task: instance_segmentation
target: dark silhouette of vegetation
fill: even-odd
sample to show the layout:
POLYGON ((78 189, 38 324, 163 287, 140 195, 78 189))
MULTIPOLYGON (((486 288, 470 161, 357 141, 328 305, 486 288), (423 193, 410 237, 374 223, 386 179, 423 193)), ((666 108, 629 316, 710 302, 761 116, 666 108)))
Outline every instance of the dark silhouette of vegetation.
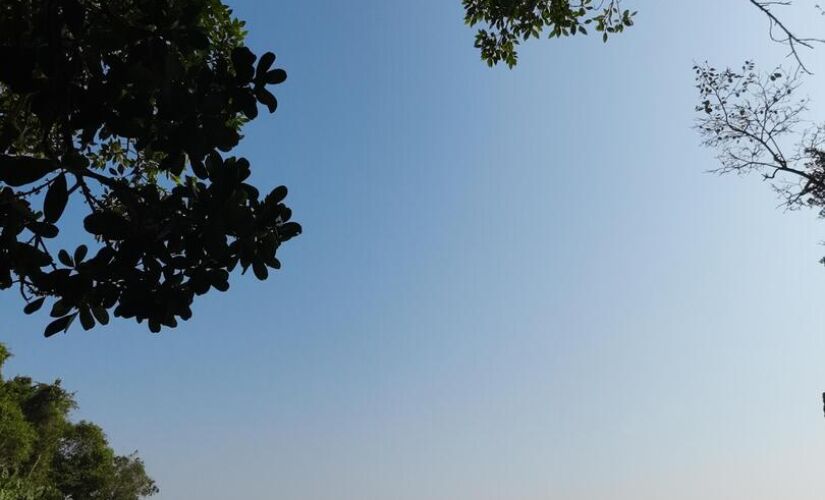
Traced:
MULTIPOLYGON (((531 38, 540 38, 546 31, 548 38, 559 38, 565 36, 586 35, 592 30, 600 34, 605 43, 612 34, 622 33, 625 29, 633 25, 637 12, 624 8, 621 0, 461 0, 465 10, 465 21, 469 26, 487 25, 476 33, 475 45, 480 51, 482 59, 491 67, 502 61, 511 68, 518 64, 517 46, 531 38)), ((769 20, 769 33, 772 40, 786 44, 802 71, 807 71, 799 54, 800 48, 812 48, 813 44, 823 42, 822 39, 799 36, 792 32, 773 11, 773 7, 791 5, 792 1, 744 0, 760 10, 769 20)))
MULTIPOLYGON (((268 87, 284 82, 287 73, 273 66, 276 57, 269 52, 258 58, 244 45, 245 27, 220 0, 6 0, 0 4, 0 289, 16 288, 27 303, 23 311, 30 315, 48 304, 52 319, 44 331, 47 336, 66 331, 77 321, 85 330, 109 322, 111 315, 146 323, 153 333, 191 317, 194 298, 212 290, 227 291, 230 273, 239 268, 263 280, 281 266, 275 254, 282 243, 302 232, 283 202, 288 191, 281 185, 264 195, 247 181, 252 168, 246 159, 227 155, 240 143, 242 125, 257 117, 259 103, 274 113, 278 102, 268 87), (60 232, 73 222, 87 234, 87 241, 72 248, 60 248, 60 232)), ((475 40, 483 59, 491 66, 501 62, 514 67, 520 42, 545 34, 551 38, 596 32, 605 40, 633 25, 635 13, 623 7, 623 0, 462 0, 468 25, 484 24, 475 40)), ((754 139, 729 128, 713 111, 725 112, 712 89, 725 81, 716 79, 721 73, 752 89, 756 81, 744 74, 706 69, 696 73, 703 81, 703 109, 712 121, 700 126, 709 145, 724 148, 723 171, 747 171, 761 165, 769 178, 806 171, 802 187, 795 193, 786 183, 780 188, 791 206, 818 204, 819 134, 809 131, 798 154, 788 155, 768 140, 761 146, 773 163, 758 162, 751 149, 749 163, 735 163, 727 138, 754 139), (721 125, 727 133, 710 137, 721 125)), ((787 44, 801 72, 808 71, 798 51, 820 40, 795 35, 772 10, 789 2, 746 0, 768 17, 772 39, 787 44)), ((800 109, 775 128, 762 133, 792 134, 800 109)), ((788 98, 783 97, 768 110, 777 113, 788 98)), ((782 82, 761 79, 768 86, 782 82)))
POLYGON ((700 113, 696 127, 703 138, 705 145, 717 150, 720 166, 713 172, 743 174, 756 173, 769 182, 782 199, 785 207, 790 210, 808 207, 817 209, 820 217, 825 218, 825 126, 813 122, 805 116, 808 109, 808 99, 797 97, 796 92, 805 76, 811 74, 799 49, 812 47, 822 39, 797 35, 774 13, 774 8, 791 5, 791 2, 764 2, 749 0, 769 19, 771 39, 787 46, 794 65, 788 69, 777 68, 770 71, 758 71, 754 62, 748 61, 739 69, 718 69, 706 63, 694 67, 700 99, 695 111, 700 113))
MULTIPOLYGON (((825 125, 813 123, 805 118, 808 100, 794 96, 802 76, 811 74, 800 51, 825 42, 823 38, 802 36, 794 32, 776 13, 776 9, 791 6, 793 1, 744 0, 759 10, 768 19, 770 40, 786 45, 794 67, 789 70, 779 68, 760 73, 752 61, 746 61, 740 69, 718 69, 708 64, 694 66, 701 103, 695 107, 701 115, 696 125, 705 145, 717 150, 721 166, 711 171, 718 173, 757 173, 770 183, 788 209, 808 207, 818 210, 819 218, 825 218, 825 125)), ((623 32, 626 27, 632 26, 636 13, 622 8, 620 0, 463 0, 467 25, 487 24, 487 29, 478 30, 474 44, 490 67, 504 61, 510 69, 517 64, 517 46, 523 41, 539 37, 547 29, 551 38, 588 33, 587 26, 592 25, 606 43, 610 34, 623 32)), ((824 15, 825 10, 817 3, 816 7, 824 15)), ((825 266, 825 257, 819 261, 825 266)))
POLYGON ((283 202, 288 190, 283 185, 263 195, 247 181, 251 166, 246 159, 225 155, 239 144, 242 125, 258 116, 258 103, 274 113, 278 102, 268 88, 286 80, 285 71, 272 67, 276 57, 270 51, 258 58, 244 45, 244 27, 219 0, 3 0, 0 4, 0 289, 17 288, 27 303, 25 313, 32 314, 49 301, 53 320, 45 329, 46 336, 65 331, 77 320, 85 330, 109 322, 110 315, 145 322, 153 333, 190 318, 193 299, 212 290, 227 291, 230 273, 239 265, 262 280, 281 265, 275 255, 280 245, 302 231, 283 202), (87 243, 63 250, 55 238, 71 222, 86 231, 87 243), (69 220, 63 215, 72 200, 78 200, 69 220), (86 205, 82 222, 75 214, 86 205))
MULTIPOLYGON (((708 64, 694 66, 700 100, 695 110, 700 113, 696 126, 705 145, 717 150, 720 164, 713 172, 742 174, 756 173, 770 183, 788 209, 813 208, 825 219, 825 125, 814 123, 805 117, 809 100, 795 96, 802 77, 811 74, 801 51, 825 43, 825 39, 799 35, 777 15, 778 9, 793 5, 793 1, 744 0, 767 17, 770 39, 786 46, 793 65, 789 70, 778 68, 765 72, 757 71, 755 63, 747 60, 740 69, 718 69, 708 64)), ((490 67, 504 61, 511 69, 517 62, 517 46, 523 41, 538 37, 547 29, 551 38, 588 33, 586 26, 593 24, 604 40, 632 25, 636 13, 621 8, 621 0, 604 0, 597 2, 586 0, 463 0, 466 23, 472 26, 483 22, 488 28, 479 30, 474 44, 490 67)), ((825 14, 822 6, 816 5, 821 14, 825 14)))
POLYGON ((517 64, 517 46, 523 41, 540 37, 547 29, 549 38, 588 34, 588 28, 601 34, 602 40, 606 42, 611 34, 620 33, 626 28, 633 25, 633 19, 636 13, 622 8, 622 0, 462 0, 465 11, 465 21, 470 27, 481 23, 488 27, 477 32, 475 43, 476 48, 480 49, 482 59, 491 67, 502 61, 511 68, 517 64))
MULTIPOLYGON (((0 500, 53 500, 76 499, 136 500, 159 492, 154 482, 146 473, 143 463, 136 453, 125 456, 116 455, 109 445, 101 428, 89 421, 73 422, 69 420, 69 413, 75 406, 73 396, 64 389, 59 380, 50 384, 33 382, 30 378, 21 376, 5 379, 0 371, 0 500)), ((10 355, 4 345, 0 344, 0 370, 10 355)))

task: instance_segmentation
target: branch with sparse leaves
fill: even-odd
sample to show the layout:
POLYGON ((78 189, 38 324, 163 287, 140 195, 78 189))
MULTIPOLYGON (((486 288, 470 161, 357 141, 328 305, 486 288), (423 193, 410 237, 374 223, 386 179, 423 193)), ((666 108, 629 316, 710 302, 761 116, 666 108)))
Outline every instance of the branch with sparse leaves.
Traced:
POLYGON ((720 166, 712 172, 741 174, 758 173, 781 195, 785 207, 792 209, 803 207, 817 207, 825 218, 825 128, 806 120, 804 114, 807 110, 808 100, 794 95, 800 84, 800 72, 777 69, 766 74, 758 72, 753 62, 746 62, 738 72, 731 69, 718 70, 705 64, 694 66, 701 101, 695 110, 700 113, 696 126, 705 145, 717 150, 720 166))

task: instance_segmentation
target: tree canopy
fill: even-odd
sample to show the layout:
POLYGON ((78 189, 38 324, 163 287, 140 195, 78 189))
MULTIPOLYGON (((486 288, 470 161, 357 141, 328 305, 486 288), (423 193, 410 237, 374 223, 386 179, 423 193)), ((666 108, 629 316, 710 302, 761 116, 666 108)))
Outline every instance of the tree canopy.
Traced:
MULTIPOLYGON (((258 117, 260 104, 272 114, 278 103, 270 88, 285 81, 287 72, 274 66, 276 56, 269 51, 258 58, 244 43, 245 27, 220 0, 6 0, 0 4, 0 289, 17 289, 26 302, 24 312, 30 315, 47 305, 52 318, 44 330, 47 336, 68 330, 75 322, 85 329, 110 322, 110 316, 133 319, 155 332, 191 318, 194 299, 213 290, 227 291, 231 272, 250 270, 261 281, 281 265, 276 255, 281 244, 302 232, 284 201, 288 191, 283 185, 262 191, 248 182, 252 167, 247 159, 230 155, 242 139, 242 126, 258 117), (74 227, 86 240, 67 247, 65 228, 74 227)), ((624 7, 625 0, 462 0, 467 25, 481 25, 474 42, 486 64, 516 66, 519 43, 545 34, 552 38, 599 32, 603 41, 633 25, 636 13, 624 7)), ((819 40, 795 35, 773 11, 783 3, 743 0, 757 7, 769 20, 772 39, 787 44, 803 74, 807 70, 798 51, 819 40)), ((807 147, 795 160, 816 164, 818 148, 807 147)), ((702 110, 714 105, 716 96, 704 91, 702 110)), ((708 140, 708 145, 721 146, 725 141, 708 140)))
POLYGON ((244 25, 219 0, 6 0, 0 3, 0 289, 17 288, 26 301, 25 313, 34 313, 50 300, 52 321, 45 329, 46 336, 67 330, 77 319, 85 330, 109 322, 110 315, 145 322, 153 333, 190 318, 193 299, 212 290, 227 291, 230 272, 239 266, 262 280, 281 265, 275 255, 280 245, 302 231, 283 202, 288 190, 281 185, 263 194, 248 182, 251 166, 246 159, 227 155, 240 143, 242 125, 258 116, 258 103, 274 113, 278 102, 268 87, 284 82, 287 73, 273 66, 276 56, 269 51, 259 58, 244 45, 244 25), (86 233, 88 241, 73 248, 61 248, 58 237, 68 221, 86 233), (70 222, 62 216, 76 199, 70 222), (85 209, 82 220, 73 214, 85 209))
MULTIPOLYGON (((694 69, 700 98, 696 111, 700 113, 696 126, 705 145, 716 150, 721 166, 712 170, 719 173, 759 173, 780 194, 786 208, 812 207, 818 210, 820 217, 825 218, 825 126, 813 123, 805 116, 809 100, 796 97, 796 92, 804 76, 810 74, 801 51, 825 43, 825 39, 798 34, 783 20, 779 8, 793 6, 793 1, 777 2, 758 0, 742 0, 768 18, 770 40, 786 45, 791 68, 774 67, 768 71, 759 71, 754 61, 746 61, 741 68, 716 68, 709 64, 696 65, 694 69)), ((587 0, 462 0, 465 11, 465 21, 470 25, 485 24, 487 28, 478 30, 475 44, 490 67, 504 61, 511 68, 517 64, 517 46, 523 41, 538 37, 547 30, 550 38, 589 33, 586 27, 592 24, 606 42, 610 34, 623 32, 626 27, 632 26, 636 13, 622 8, 621 0, 594 2, 587 0)), ((822 7, 815 6, 824 14, 822 7)))
MULTIPOLYGON (((138 500, 159 492, 154 482, 146 473, 143 463, 136 453, 124 456, 116 454, 110 446, 102 429, 93 423, 85 421, 73 422, 69 419, 70 411, 76 407, 72 394, 66 391, 59 380, 52 383, 37 383, 26 377, 3 378, 0 371, 0 500, 52 500, 79 499, 138 500)), ((10 355, 5 347, 0 343, 0 370, 10 355)))
POLYGON ((511 68, 517 64, 517 46, 523 41, 539 37, 547 30, 549 38, 588 34, 588 28, 601 34, 602 40, 606 42, 611 34, 623 32, 625 28, 633 25, 636 13, 622 7, 622 0, 595 1, 591 0, 461 0, 465 10, 465 22, 471 26, 482 24, 488 26, 477 31, 475 46, 480 50, 482 59, 491 67, 502 61, 511 68))
MULTIPOLYGON (((772 2, 748 0, 769 19, 771 39, 786 45, 791 63, 790 67, 777 66, 766 71, 757 69, 756 62, 747 61, 739 68, 717 68, 707 63, 694 66, 697 87, 700 101, 696 108, 698 115, 696 125, 705 145, 716 151, 720 166, 712 171, 719 173, 757 174, 771 185, 781 198, 785 208, 792 210, 808 207, 817 210, 819 218, 825 218, 825 126, 808 118, 809 99, 797 96, 797 92, 804 78, 811 74, 800 51, 804 48, 811 49, 825 40, 798 34, 780 19, 777 8, 791 6, 793 2, 772 2)), ((820 262, 825 265, 825 257, 820 262)))

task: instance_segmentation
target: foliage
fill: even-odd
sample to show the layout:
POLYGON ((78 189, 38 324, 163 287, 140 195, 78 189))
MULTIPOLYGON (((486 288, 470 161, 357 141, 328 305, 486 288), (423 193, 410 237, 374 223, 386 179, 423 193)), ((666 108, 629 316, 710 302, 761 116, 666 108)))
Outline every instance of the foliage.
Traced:
MULTIPOLYGON (((0 378, 0 500, 56 500, 104 498, 110 500, 135 500, 155 494, 158 490, 153 481, 146 473, 143 463, 137 455, 117 456, 111 448, 101 428, 92 423, 83 421, 75 423, 69 420, 69 413, 75 406, 72 395, 62 388, 60 381, 49 384, 37 383, 26 377, 0 378)), ((0 351, 6 352, 1 343, 0 351)))
POLYGON ((598 2, 591 0, 462 0, 465 11, 465 22, 472 27, 482 22, 487 28, 478 30, 475 41, 475 47, 480 49, 482 59, 491 67, 502 61, 511 68, 517 64, 517 45, 531 38, 539 38, 545 30, 549 31, 549 38, 588 34, 588 25, 601 34, 603 41, 607 41, 610 34, 621 33, 625 28, 633 25, 633 19, 636 13, 622 8, 622 0, 610 0, 598 2))
POLYGON ((47 336, 66 330, 77 320, 88 330, 114 316, 146 322, 153 333, 190 318, 193 299, 213 289, 227 291, 229 275, 239 264, 244 272, 251 267, 256 277, 266 279, 269 268, 279 268, 276 249, 302 231, 283 202, 288 191, 281 185, 263 197, 247 180, 252 172, 248 160, 225 155, 239 144, 241 126, 258 115, 258 102, 274 113, 278 101, 266 87, 284 82, 287 73, 274 67, 275 55, 269 52, 258 58, 243 44, 244 27, 219 0, 4 0, 0 5, 0 289, 18 288, 27 303, 25 313, 37 312, 50 299, 52 321, 44 331, 47 336), (88 240, 77 247, 54 251, 54 240, 65 227, 64 211, 77 223, 76 210, 66 210, 73 200, 88 213, 81 221, 88 240))
POLYGON ((825 219, 825 125, 814 123, 805 116, 809 103, 808 99, 795 97, 803 79, 809 73, 799 49, 812 47, 823 40, 796 35, 776 14, 772 9, 779 6, 790 6, 790 2, 779 3, 750 0, 769 19, 771 39, 786 45, 795 66, 787 70, 779 68, 768 71, 758 71, 754 62, 746 61, 740 69, 718 69, 707 64, 694 66, 700 101, 696 108, 698 114, 696 128, 703 138, 703 144, 716 150, 720 165, 714 172, 743 174, 756 173, 769 183, 782 199, 784 207, 791 210, 808 207, 818 210, 819 216, 825 219))
POLYGON ((799 86, 800 72, 776 70, 765 73, 758 73, 753 62, 746 62, 738 72, 731 69, 718 70, 705 64, 694 68, 701 100, 695 111, 701 113, 696 126, 706 146, 716 149, 721 166, 714 171, 721 173, 759 173, 783 199, 783 205, 789 209, 809 207, 818 209, 820 217, 825 218, 825 126, 810 123, 804 116, 809 100, 796 98, 794 93, 799 86))

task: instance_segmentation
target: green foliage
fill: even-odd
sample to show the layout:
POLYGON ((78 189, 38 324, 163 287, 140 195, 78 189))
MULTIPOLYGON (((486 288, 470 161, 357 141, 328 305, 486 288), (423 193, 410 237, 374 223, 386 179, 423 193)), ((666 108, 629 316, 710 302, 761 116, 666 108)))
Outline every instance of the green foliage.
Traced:
POLYGON ((36 437, 36 432, 27 421, 18 402, 11 398, 4 398, 0 399, 0 468, 9 468, 30 456, 36 437))
POLYGON ((48 487, 36 485, 34 482, 25 478, 4 471, 0 473, 0 500, 47 500, 51 498, 55 498, 56 492, 48 487))
POLYGON ((613 0, 598 2, 591 0, 462 0, 465 11, 465 22, 471 26, 481 23, 488 25, 486 29, 480 29, 476 35, 475 46, 480 50, 482 59, 492 66, 502 61, 511 68, 517 64, 517 45, 531 38, 539 38, 543 32, 548 31, 549 38, 588 34, 588 27, 602 34, 602 39, 606 42, 610 34, 621 33, 625 28, 633 25, 633 19, 636 13, 622 8, 622 0, 613 0))
MULTIPOLYGON (((93 423, 83 421, 76 423, 69 420, 69 413, 75 406, 72 395, 63 389, 59 381, 51 384, 36 383, 25 377, 17 377, 9 380, 0 379, 0 500, 58 500, 104 498, 108 500, 135 500, 153 495, 158 491, 153 481, 147 475, 142 461, 135 455, 117 456, 110 446, 102 429, 93 423)), ((0 352, 6 352, 5 347, 0 344, 0 352)))
POLYGON ((268 88, 286 80, 286 72, 274 67, 275 55, 269 52, 258 58, 244 45, 245 27, 220 0, 5 0, 0 3, 0 289, 18 288, 27 303, 24 311, 31 315, 49 302, 52 321, 44 330, 47 336, 62 332, 78 321, 85 330, 108 323, 111 315, 147 323, 153 333, 190 318, 193 299, 214 289, 227 291, 230 273, 239 266, 244 272, 251 267, 258 279, 266 279, 269 268, 280 268, 276 253, 281 244, 302 231, 283 202, 287 190, 281 186, 264 196, 247 181, 252 171, 248 160, 225 155, 239 144, 242 124, 257 117, 259 103, 274 113, 278 101, 268 88), (67 213, 87 232, 88 240, 77 248, 55 249, 67 213), (67 207, 76 199, 87 212, 81 223, 67 207))

